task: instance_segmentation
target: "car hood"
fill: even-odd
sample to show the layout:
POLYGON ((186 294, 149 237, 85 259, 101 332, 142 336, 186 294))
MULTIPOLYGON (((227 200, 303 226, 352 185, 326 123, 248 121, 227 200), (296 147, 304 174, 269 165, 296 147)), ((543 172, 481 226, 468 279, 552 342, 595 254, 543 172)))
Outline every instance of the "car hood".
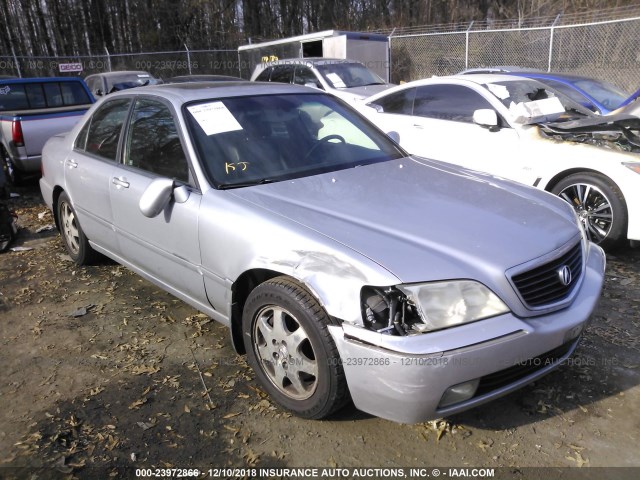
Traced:
POLYGON ((375 84, 377 85, 370 85, 358 87, 354 87, 340 88, 336 89, 337 91, 347 93, 351 95, 359 97, 363 99, 388 89, 396 85, 385 84, 383 85, 375 84))
POLYGON ((385 162, 287 181, 233 190, 233 194, 254 204, 254 208, 263 208, 331 238, 379 264, 405 283, 451 278, 476 278, 504 276, 504 270, 548 253, 566 243, 578 233, 570 206, 547 193, 448 164, 415 157, 409 157, 398 160, 385 162))
POLYGON ((565 140, 592 144, 624 151, 640 153, 640 118, 634 115, 622 113, 603 116, 593 116, 571 121, 543 123, 539 124, 542 131, 548 136, 565 140))

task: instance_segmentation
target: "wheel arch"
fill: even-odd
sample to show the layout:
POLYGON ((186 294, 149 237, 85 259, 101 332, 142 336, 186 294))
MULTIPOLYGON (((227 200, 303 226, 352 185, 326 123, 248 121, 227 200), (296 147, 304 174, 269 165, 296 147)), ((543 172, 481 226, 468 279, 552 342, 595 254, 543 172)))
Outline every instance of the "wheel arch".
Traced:
POLYGON ((578 168, 568 169, 558 173, 550 179, 547 183, 544 188, 545 191, 549 192, 562 180, 567 177, 571 175, 583 173, 590 174, 594 174, 605 177, 613 184, 619 189, 618 185, 607 175, 597 170, 592 169, 583 167, 578 168))
MULTIPOLYGON (((247 299, 249 295, 257 286, 266 281, 279 276, 289 276, 277 271, 263 268, 256 268, 245 271, 241 274, 231 286, 232 299, 231 300, 231 315, 230 322, 231 338, 234 349, 238 354, 242 354, 246 353, 242 336, 242 314, 247 299)), ((290 277, 294 280, 300 282, 296 278, 290 277)))
MULTIPOLYGON (((266 268, 252 268, 242 273, 231 286, 231 294, 230 323, 231 337, 233 348, 238 354, 242 354, 246 353, 242 336, 242 319, 244 307, 251 292, 258 286, 266 281, 278 277, 285 277, 294 282, 307 291, 323 308, 327 309, 322 293, 322 282, 318 284, 306 280, 288 272, 279 271, 266 268)), ((327 314, 338 323, 342 323, 342 319, 332 316, 327 310, 327 314)))
POLYGON ((57 229, 60 230, 60 226, 59 219, 58 210, 57 206, 59 197, 64 191, 61 186, 58 185, 54 187, 52 195, 52 212, 54 217, 54 221, 57 229))

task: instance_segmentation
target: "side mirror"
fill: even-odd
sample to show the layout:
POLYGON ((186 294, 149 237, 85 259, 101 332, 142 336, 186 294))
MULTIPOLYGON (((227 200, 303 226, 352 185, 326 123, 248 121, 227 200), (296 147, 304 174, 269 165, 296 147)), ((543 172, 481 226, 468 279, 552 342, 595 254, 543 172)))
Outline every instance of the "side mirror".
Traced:
POLYGON ((484 128, 487 128, 491 131, 496 131, 499 129, 499 125, 497 113, 492 109, 479 109, 474 111, 473 116, 473 122, 478 125, 484 128))
POLYGON ((103 96, 103 93, 101 89, 96 89, 94 92, 95 95, 98 96, 103 96))
POLYGON ((303 84, 305 85, 303 86, 313 88, 315 89, 318 89, 318 85, 316 83, 312 82, 307 82, 303 84))
POLYGON ((391 131, 386 133, 387 136, 396 143, 399 144, 400 142, 400 136, 398 132, 394 131, 391 131))
POLYGON ((174 188, 174 181, 166 178, 159 178, 152 181, 146 189, 140 199, 139 204, 139 208, 142 214, 149 218, 153 218, 157 216, 163 211, 170 201, 172 197, 174 188))
POLYGON ((371 108, 375 110, 378 113, 384 113, 384 108, 381 106, 377 104, 373 103, 367 103, 366 106, 371 108))

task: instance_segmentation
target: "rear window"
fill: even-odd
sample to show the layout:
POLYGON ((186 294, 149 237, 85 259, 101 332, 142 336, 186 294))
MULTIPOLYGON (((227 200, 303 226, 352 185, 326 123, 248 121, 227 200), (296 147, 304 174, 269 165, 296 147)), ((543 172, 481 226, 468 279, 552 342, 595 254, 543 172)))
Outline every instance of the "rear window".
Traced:
POLYGON ((44 82, 7 84, 0 86, 0 111, 21 110, 38 109, 88 104, 92 103, 87 93, 80 83, 75 82, 44 82))

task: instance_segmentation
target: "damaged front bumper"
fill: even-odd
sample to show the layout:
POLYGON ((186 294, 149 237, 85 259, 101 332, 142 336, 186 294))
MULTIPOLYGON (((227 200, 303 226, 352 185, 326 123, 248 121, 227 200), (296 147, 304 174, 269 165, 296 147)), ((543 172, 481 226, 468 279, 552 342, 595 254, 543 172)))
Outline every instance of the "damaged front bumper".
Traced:
POLYGON ((601 248, 591 244, 586 262, 584 280, 579 292, 570 306, 562 310, 536 317, 523 319, 509 313, 472 323, 430 333, 402 337, 380 334, 349 324, 328 327, 338 348, 352 398, 357 408, 373 415, 403 423, 416 423, 453 414, 484 403, 513 391, 541 377, 557 367, 573 353, 583 330, 597 304, 604 278, 605 257, 601 248))

